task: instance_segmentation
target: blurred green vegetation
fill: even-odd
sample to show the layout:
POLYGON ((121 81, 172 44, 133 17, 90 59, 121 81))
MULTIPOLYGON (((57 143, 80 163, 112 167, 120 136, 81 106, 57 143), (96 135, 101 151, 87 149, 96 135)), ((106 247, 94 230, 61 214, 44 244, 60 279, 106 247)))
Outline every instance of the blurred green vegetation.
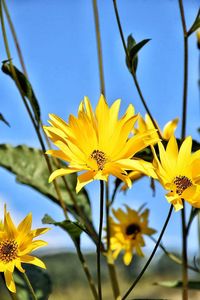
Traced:
MULTIPOLYGON (((59 253, 44 255, 40 256, 47 266, 47 273, 51 276, 53 292, 48 300, 93 300, 88 284, 76 253, 59 253)), ((166 280, 181 280, 181 266, 176 264, 164 255, 157 255, 152 264, 145 274, 141 281, 137 286, 131 299, 165 299, 176 300, 181 299, 181 289, 171 289, 154 285, 155 282, 166 280)), ((134 280, 144 264, 145 264, 146 258, 142 258, 135 256, 130 266, 126 267, 123 265, 122 258, 120 256, 116 263, 118 276, 122 293, 126 291, 126 290, 134 280)), ((102 257, 102 271, 103 293, 103 300, 112 300, 113 298, 105 259, 102 257)), ((96 253, 87 253, 85 256, 95 281, 96 279, 96 253)), ((10 297, 3 285, 3 282, 0 276, 0 300, 10 300, 10 297)), ((190 295, 190 299, 200 299, 200 291, 191 291, 190 295)), ((199 280, 199 276, 192 273, 191 276, 199 280)))

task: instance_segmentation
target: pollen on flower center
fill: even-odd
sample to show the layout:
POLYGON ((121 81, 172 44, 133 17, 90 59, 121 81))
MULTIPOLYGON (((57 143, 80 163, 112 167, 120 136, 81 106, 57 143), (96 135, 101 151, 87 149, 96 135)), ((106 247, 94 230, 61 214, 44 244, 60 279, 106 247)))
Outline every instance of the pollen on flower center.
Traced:
POLYGON ((104 152, 99 150, 94 150, 91 155, 91 158, 95 160, 97 164, 98 168, 98 170, 103 170, 104 166, 106 162, 106 156, 104 152))
POLYGON ((192 186, 192 181, 188 178, 185 176, 177 176, 174 181, 174 183, 176 186, 176 192, 179 196, 182 195, 182 194, 184 191, 186 189, 191 186, 192 186))
POLYGON ((141 230, 141 229, 139 225, 134 223, 129 225, 128 226, 126 229, 126 235, 131 236, 132 239, 135 239, 137 234, 142 231, 141 230))
POLYGON ((0 242, 0 260, 4 262, 5 263, 7 263, 15 259, 17 256, 18 245, 16 241, 14 240, 5 240, 0 242))

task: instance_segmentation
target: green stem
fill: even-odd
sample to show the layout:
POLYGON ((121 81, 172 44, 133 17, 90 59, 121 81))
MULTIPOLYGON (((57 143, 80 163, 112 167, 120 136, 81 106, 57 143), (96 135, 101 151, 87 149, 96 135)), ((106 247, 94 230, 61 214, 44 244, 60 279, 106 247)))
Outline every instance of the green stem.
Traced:
MULTIPOLYGON (((88 230, 93 238, 93 241, 97 243, 98 236, 94 228, 78 205, 76 200, 67 182, 63 176, 62 179, 65 185, 67 191, 73 203, 78 215, 81 217, 86 224, 88 230)), ((14 42, 16 46, 19 58, 23 72, 26 76, 28 79, 28 75, 26 70, 25 65, 20 47, 17 37, 15 29, 8 10, 5 0, 2 0, 2 2, 11 31, 13 36, 14 42)), ((62 197, 61 193, 59 192, 59 188, 56 181, 55 180, 54 186, 56 190, 57 195, 66 218, 68 218, 66 209, 67 209, 62 197)), ((36 128, 34 123, 32 124, 34 125, 37 135, 39 134, 38 138, 44 153, 46 152, 46 149, 43 142, 42 137, 39 132, 38 128, 36 128)), ((45 159, 50 173, 52 173, 52 169, 49 156, 45 156, 45 159)), ((42 121, 41 120, 40 125, 41 128, 47 143, 50 147, 49 141, 46 136, 46 134, 44 134, 42 121)), ((34 121, 33 116, 31 119, 33 123, 34 121)), ((9 47, 6 48, 9 50, 9 47)), ((57 158, 56 161, 58 162, 57 158)))
POLYGON ((104 183, 101 179, 100 181, 100 212, 99 229, 99 236, 97 248, 97 272, 98 288, 98 292, 99 300, 102 300, 102 295, 101 278, 101 240, 102 236, 103 220, 104 201, 104 183))
POLYGON ((26 273, 23 273, 23 276, 27 286, 33 299, 33 300, 37 300, 37 298, 34 291, 30 281, 29 280, 28 275, 27 277, 26 273))
MULTIPOLYGON (((20 84, 17 77, 15 70, 12 63, 11 55, 8 42, 5 26, 3 14, 2 5, 2 0, 0 2, 0 14, 2 31, 3 33, 4 43, 6 50, 8 61, 9 59, 12 75, 17 87, 27 111, 35 130, 44 154, 46 151, 45 145, 44 145, 42 137, 40 133, 39 127, 36 123, 34 119, 33 115, 25 98, 20 84)), ((63 199, 61 194, 56 180, 54 180, 53 183, 54 186, 58 197, 58 201, 59 201, 63 210, 66 219, 68 219, 67 210, 66 211, 66 206, 63 199)), ((50 174, 53 172, 49 157, 46 155, 44 155, 50 174)))
POLYGON ((99 19, 98 12, 97 1, 95 0, 93 0, 93 8, 95 23, 96 38, 97 42, 98 56, 99 74, 100 80, 100 88, 101 92, 105 97, 105 85, 104 80, 103 63, 102 52, 101 41, 100 30, 99 19))
POLYGON ((188 277, 187 260, 188 262, 187 255, 187 242, 186 225, 185 208, 185 204, 183 201, 183 208, 181 211, 182 229, 182 262, 183 260, 182 269, 182 279, 183 283, 182 290, 182 298, 183 300, 187 300, 188 298, 188 277))
MULTIPOLYGON (((156 129, 158 130, 158 134, 160 138, 161 140, 162 138, 160 131, 160 130, 153 117, 148 107, 143 95, 138 81, 136 75, 135 71, 133 70, 131 73, 132 76, 138 93, 142 103, 153 124, 156 129)), ((129 56, 125 41, 123 32, 119 15, 117 5, 117 1, 115 0, 113 0, 114 9, 117 22, 120 34, 120 35, 125 53, 127 58, 129 58, 129 56)))
POLYGON ((119 300, 123 299, 121 297, 120 288, 119 290, 119 285, 117 277, 116 270, 113 259, 112 260, 112 255, 110 252, 106 254, 108 255, 107 259, 107 262, 108 266, 109 274, 111 281, 112 286, 113 294, 115 300, 119 300))
POLYGON ((107 181, 106 184, 106 229, 107 247, 107 256, 106 254, 108 268, 112 286, 113 294, 115 300, 119 300, 121 299, 119 285, 117 277, 117 275, 114 262, 112 256, 112 254, 110 248, 110 224, 109 220, 110 212, 109 190, 109 181, 107 181))
POLYGON ((23 72, 28 79, 28 76, 25 65, 22 53, 19 42, 18 41, 17 35, 11 18, 9 13, 7 5, 5 0, 2 0, 2 2, 4 10, 5 11, 9 26, 10 26, 11 31, 17 51, 19 57, 20 63, 22 67, 23 72))
POLYGON ((98 300, 98 295, 96 289, 95 284, 94 282, 91 274, 85 259, 82 253, 79 245, 75 244, 78 256, 81 263, 86 276, 91 290, 93 296, 95 300, 98 300))
MULTIPOLYGON (((163 251, 169 258, 170 259, 176 263, 180 265, 184 264, 183 263, 181 259, 172 253, 167 250, 166 249, 163 245, 163 244, 160 243, 159 246, 163 251)), ((188 265, 187 264, 187 268, 197 273, 200 273, 200 271, 196 266, 188 265)), ((157 241, 154 237, 150 236, 149 237, 156 245, 157 241)))
MULTIPOLYGON (((184 72, 183 93, 183 99, 182 120, 182 126, 181 137, 183 141, 185 139, 186 131, 187 109, 187 105, 188 83, 188 35, 186 25, 184 10, 183 4, 182 0, 178 0, 179 4, 180 13, 184 39, 184 72)), ((182 279, 183 283, 182 294, 182 298, 183 300, 187 300, 188 298, 188 272, 187 267, 188 263, 187 250, 187 230, 186 221, 185 210, 185 206, 183 203, 183 209, 181 210, 182 230, 182 257, 183 261, 182 272, 182 279)))
POLYGON ((107 247, 107 252, 109 252, 110 248, 110 224, 109 219, 110 213, 110 209, 109 194, 109 181, 107 181, 106 184, 106 231, 107 247))
POLYGON ((133 283, 122 298, 122 300, 125 300, 137 284, 145 272, 154 256, 160 243, 166 228, 170 219, 173 209, 173 205, 171 205, 169 211, 168 215, 166 219, 163 227, 159 237, 155 246, 148 260, 142 270, 133 283))
POLYGON ((9 293, 9 294, 12 300, 18 300, 17 295, 16 294, 11 292, 10 290, 9 293))

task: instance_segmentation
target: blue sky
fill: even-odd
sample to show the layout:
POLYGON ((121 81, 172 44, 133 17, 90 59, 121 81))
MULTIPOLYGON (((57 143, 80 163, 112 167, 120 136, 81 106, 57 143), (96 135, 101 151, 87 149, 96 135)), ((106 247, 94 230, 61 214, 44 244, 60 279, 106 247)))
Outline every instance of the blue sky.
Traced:
MULTIPOLYGON (((100 93, 97 56, 92 1, 87 0, 83 1, 56 0, 24 1, 7 1, 18 36, 23 53, 30 80, 40 103, 43 122, 47 123, 48 113, 54 113, 67 120, 70 113, 76 114, 80 100, 87 94, 95 108, 100 93)), ((143 0, 127 1, 118 0, 118 6, 124 33, 126 38, 131 32, 137 41, 147 38, 151 38, 150 42, 140 51, 137 75, 143 92, 152 113, 161 127, 170 120, 176 117, 181 118, 181 113, 183 70, 183 39, 178 4, 177 0, 143 0)), ((102 1, 98 1, 102 39, 106 92, 107 101, 110 105, 117 97, 122 99, 122 112, 130 102, 135 106, 136 112, 145 113, 130 75, 125 65, 124 53, 118 30, 112 5, 112 1, 102 1)), ((0 84, 1 112, 10 123, 11 129, 1 123, 0 142, 14 145, 25 144, 30 146, 39 147, 36 135, 15 86, 8 77, 0 72, 0 84)), ((5 170, 0 169, 1 182, 0 187, 0 206, 5 202, 18 221, 30 211, 33 212, 35 226, 41 226, 41 219, 46 212, 58 220, 62 220, 63 216, 59 208, 38 193, 25 186, 17 184, 13 176, 5 170)), ((146 202, 151 211, 150 226, 160 230, 168 212, 169 206, 164 197, 164 190, 157 185, 156 197, 152 197, 152 192, 149 187, 148 178, 136 183, 125 197, 121 192, 116 199, 115 209, 125 203, 137 209, 142 203, 146 202)), ((196 38, 194 34, 189 41, 189 82, 187 135, 191 135, 196 139, 200 139, 197 130, 199 123, 199 99, 197 82, 198 78, 198 51, 196 45, 196 38)), ((164 241, 170 247, 180 246, 180 215, 174 212, 165 236, 164 241)), ((70 249, 72 244, 59 229, 53 229, 47 235, 50 248, 61 246, 70 249), (55 237, 58 241, 55 247, 55 237)), ((98 181, 87 186, 88 191, 91 196, 94 219, 98 219, 99 204, 98 181)), ((199 7, 199 1, 184 0, 187 24, 188 28, 192 24, 199 7)), ((191 249, 195 252, 197 248, 196 230, 195 223, 191 232, 191 249)), ((88 250, 95 249, 85 236, 82 241, 84 249, 88 250)), ((1 37, 0 44, 0 57, 1 61, 7 58, 1 37)), ((12 58, 15 65, 20 67, 15 50, 11 41, 12 58)), ((177 137, 180 137, 180 124, 177 130, 177 137)), ((151 249, 152 245, 149 241, 147 251, 151 249)))

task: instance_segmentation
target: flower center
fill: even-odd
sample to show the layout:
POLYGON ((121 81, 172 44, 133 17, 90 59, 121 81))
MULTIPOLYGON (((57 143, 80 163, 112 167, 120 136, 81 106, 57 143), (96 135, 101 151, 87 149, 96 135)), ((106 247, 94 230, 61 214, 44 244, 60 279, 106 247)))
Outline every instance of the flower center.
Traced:
POLYGON ((0 243, 0 260, 4 262, 5 263, 7 263, 15 259, 17 256, 18 245, 16 241, 14 240, 6 240, 1 242, 0 243))
POLYGON ((135 239, 137 234, 140 232, 141 232, 141 230, 140 226, 134 223, 129 225, 128 226, 126 229, 126 235, 131 236, 132 239, 135 239))
POLYGON ((192 186, 192 181, 188 178, 185 176, 178 176, 176 177, 175 178, 174 183, 176 186, 176 192, 179 196, 182 195, 182 194, 184 191, 186 189, 191 186, 192 186))
POLYGON ((94 150, 91 155, 91 158, 95 160, 97 164, 98 168, 98 170, 103 170, 106 160, 106 156, 104 152, 99 150, 94 150))

